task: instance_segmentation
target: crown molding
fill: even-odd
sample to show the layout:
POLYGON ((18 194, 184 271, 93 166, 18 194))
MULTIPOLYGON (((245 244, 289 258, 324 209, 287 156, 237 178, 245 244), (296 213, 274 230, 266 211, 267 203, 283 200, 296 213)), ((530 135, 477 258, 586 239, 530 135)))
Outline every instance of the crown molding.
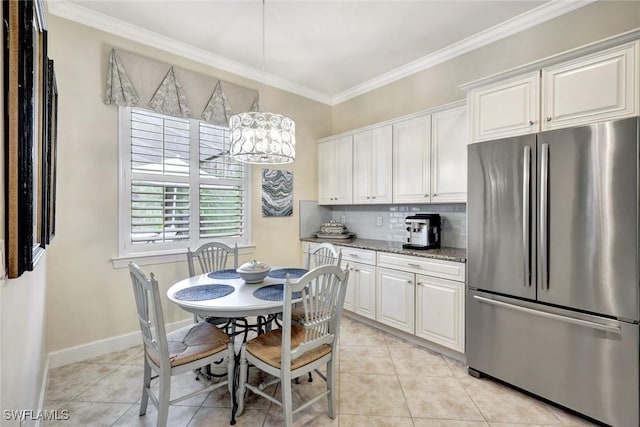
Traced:
MULTIPOLYGON (((572 11, 591 3, 597 0, 553 0, 540 6, 409 63, 334 95, 327 94, 270 74, 264 76, 265 84, 332 106, 434 66, 572 11)), ((176 40, 91 10, 65 0, 50 0, 46 2, 49 13, 109 33, 146 45, 259 82, 262 82, 262 71, 176 40)))
POLYGON ((331 105, 335 105, 355 97, 406 77, 502 39, 597 1, 597 0, 553 0, 540 6, 480 32, 393 70, 365 82, 333 96, 331 105))
MULTIPOLYGON (((242 64, 224 57, 131 24, 94 11, 65 0, 48 0, 47 5, 49 13, 99 30, 155 48, 207 65, 253 80, 259 83, 263 80, 262 70, 242 64)), ((323 93, 268 73, 264 77, 265 84, 280 89, 329 105, 331 101, 331 97, 323 93)))

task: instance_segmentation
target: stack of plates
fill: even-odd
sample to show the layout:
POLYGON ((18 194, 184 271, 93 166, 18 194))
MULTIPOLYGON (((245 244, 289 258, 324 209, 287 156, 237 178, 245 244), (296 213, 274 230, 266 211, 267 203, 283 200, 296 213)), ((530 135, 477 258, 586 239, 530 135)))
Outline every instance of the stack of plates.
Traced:
POLYGON ((347 231, 347 227, 343 224, 334 220, 326 223, 321 224, 320 231, 314 233, 317 238, 330 239, 347 239, 351 238, 355 236, 355 234, 347 231))
POLYGON ((349 232, 345 232, 340 234, 336 234, 316 232, 317 233, 314 233, 317 238, 330 239, 349 239, 353 237, 355 237, 355 233, 349 232))

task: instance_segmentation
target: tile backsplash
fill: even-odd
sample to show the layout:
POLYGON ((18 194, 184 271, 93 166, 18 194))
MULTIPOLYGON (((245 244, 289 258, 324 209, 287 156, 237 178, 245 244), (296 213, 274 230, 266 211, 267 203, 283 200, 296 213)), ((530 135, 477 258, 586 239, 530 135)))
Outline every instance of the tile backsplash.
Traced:
POLYGON ((337 221, 345 223, 349 231, 354 232, 359 238, 404 242, 407 237, 405 217, 418 213, 437 213, 441 215, 442 246, 449 247, 466 248, 466 204, 426 204, 424 205, 377 205, 335 206, 331 208, 332 218, 337 221))

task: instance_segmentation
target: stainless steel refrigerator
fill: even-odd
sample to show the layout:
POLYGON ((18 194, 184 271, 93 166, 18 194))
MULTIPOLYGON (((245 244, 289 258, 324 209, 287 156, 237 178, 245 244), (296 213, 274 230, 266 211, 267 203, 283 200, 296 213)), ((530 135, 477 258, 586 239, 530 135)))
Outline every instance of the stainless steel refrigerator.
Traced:
POLYGON ((639 425, 640 386, 638 228, 639 184, 639 118, 633 118, 581 127, 474 144, 468 147, 468 242, 466 316, 466 337, 467 359, 471 374, 486 374, 605 423, 618 427, 639 425))

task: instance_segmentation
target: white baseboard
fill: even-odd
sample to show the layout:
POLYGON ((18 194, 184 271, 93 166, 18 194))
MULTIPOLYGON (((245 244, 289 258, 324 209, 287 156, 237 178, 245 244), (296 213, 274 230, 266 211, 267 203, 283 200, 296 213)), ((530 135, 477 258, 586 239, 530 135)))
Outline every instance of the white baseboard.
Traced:
MULTIPOLYGON (((141 335, 140 331, 134 332, 92 342, 49 353, 47 363, 48 365, 47 370, 101 356, 114 352, 120 351, 138 345, 142 343, 141 335)), ((165 325, 167 333, 193 323, 193 319, 188 319, 165 325)))
MULTIPOLYGON (((39 414, 45 409, 44 402, 45 402, 46 392, 48 381, 49 360, 49 356, 47 356, 45 362, 44 370, 42 375, 40 391, 37 409, 39 414)), ((35 423, 35 427, 39 427, 42 425, 42 421, 38 418, 35 423)))

